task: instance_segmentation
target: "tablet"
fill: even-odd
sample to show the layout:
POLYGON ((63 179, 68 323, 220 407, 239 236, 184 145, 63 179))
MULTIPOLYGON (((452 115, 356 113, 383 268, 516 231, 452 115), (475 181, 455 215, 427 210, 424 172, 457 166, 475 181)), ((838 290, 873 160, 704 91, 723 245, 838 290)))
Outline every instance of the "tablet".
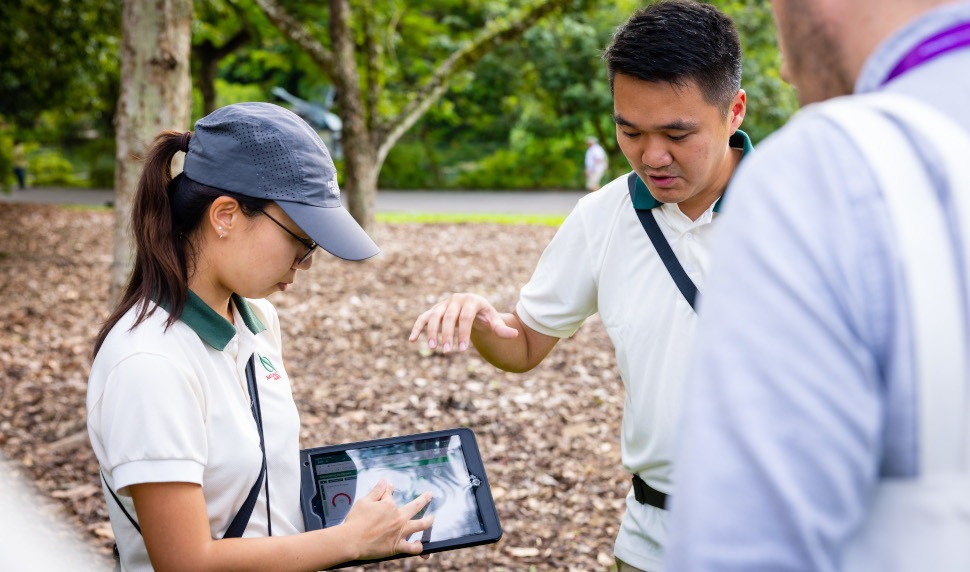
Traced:
MULTIPOLYGON (((422 540, 424 554, 497 542, 503 535, 474 434, 469 428, 455 429, 301 450, 301 502, 307 531, 334 526, 343 522, 355 500, 371 491, 381 478, 394 485, 394 501, 400 506, 409 502, 427 490, 432 492, 432 501, 415 518, 433 513, 434 522, 430 529, 409 536, 408 541, 422 540)), ((346 562, 338 567, 372 563, 380 560, 346 562)), ((412 555, 400 554, 382 560, 401 558, 412 555)))

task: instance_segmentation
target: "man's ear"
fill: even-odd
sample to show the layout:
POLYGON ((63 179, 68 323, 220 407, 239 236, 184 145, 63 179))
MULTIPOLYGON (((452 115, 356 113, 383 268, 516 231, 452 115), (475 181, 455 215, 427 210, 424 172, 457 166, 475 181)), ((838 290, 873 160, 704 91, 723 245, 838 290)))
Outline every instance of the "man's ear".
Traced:
POLYGON ((734 98, 731 104, 728 117, 732 134, 740 127, 744 118, 746 110, 746 94, 743 89, 739 89, 734 98))

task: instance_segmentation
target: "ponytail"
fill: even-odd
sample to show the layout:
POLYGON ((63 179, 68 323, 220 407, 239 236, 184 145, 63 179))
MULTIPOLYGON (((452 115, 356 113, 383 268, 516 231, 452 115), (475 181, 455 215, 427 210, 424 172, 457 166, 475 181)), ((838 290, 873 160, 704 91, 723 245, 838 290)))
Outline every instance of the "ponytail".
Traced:
POLYGON ((201 184, 188 178, 183 173, 173 178, 171 171, 171 162, 177 151, 187 152, 192 132, 163 131, 154 141, 137 187, 132 207, 131 226, 136 252, 133 270, 119 305, 101 327, 95 344, 94 355, 98 352, 110 331, 132 307, 138 306, 133 328, 152 315, 159 305, 170 312, 164 328, 172 326, 181 316, 188 294, 188 263, 195 260, 196 250, 192 241, 211 203, 220 196, 230 196, 238 201, 244 214, 253 216, 272 201, 252 198, 201 184))

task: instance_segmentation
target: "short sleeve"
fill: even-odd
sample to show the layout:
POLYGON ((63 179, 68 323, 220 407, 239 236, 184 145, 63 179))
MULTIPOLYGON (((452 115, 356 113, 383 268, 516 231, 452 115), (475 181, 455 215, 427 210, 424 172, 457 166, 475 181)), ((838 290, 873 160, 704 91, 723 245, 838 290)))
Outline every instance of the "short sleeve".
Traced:
POLYGON ((516 310, 519 317, 527 326, 540 333, 559 338, 569 337, 581 326, 586 318, 597 312, 597 289, 582 212, 578 207, 566 219, 541 256, 531 280, 522 288, 516 310))
POLYGON ((109 374, 100 403, 100 432, 107 455, 107 469, 111 471, 114 484, 120 494, 127 494, 126 486, 147 482, 191 482, 201 484, 208 455, 205 423, 206 411, 205 396, 200 382, 171 360, 159 355, 140 353, 128 357, 117 364, 109 374))

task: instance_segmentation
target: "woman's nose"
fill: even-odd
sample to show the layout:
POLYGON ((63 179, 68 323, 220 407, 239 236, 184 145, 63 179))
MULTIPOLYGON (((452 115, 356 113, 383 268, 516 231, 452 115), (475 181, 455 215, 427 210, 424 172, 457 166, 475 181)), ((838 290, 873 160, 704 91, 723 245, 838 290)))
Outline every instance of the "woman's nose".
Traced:
POLYGON ((300 270, 307 270, 312 267, 313 255, 315 253, 311 253, 311 254, 301 261, 298 257, 294 261, 292 268, 300 270))

